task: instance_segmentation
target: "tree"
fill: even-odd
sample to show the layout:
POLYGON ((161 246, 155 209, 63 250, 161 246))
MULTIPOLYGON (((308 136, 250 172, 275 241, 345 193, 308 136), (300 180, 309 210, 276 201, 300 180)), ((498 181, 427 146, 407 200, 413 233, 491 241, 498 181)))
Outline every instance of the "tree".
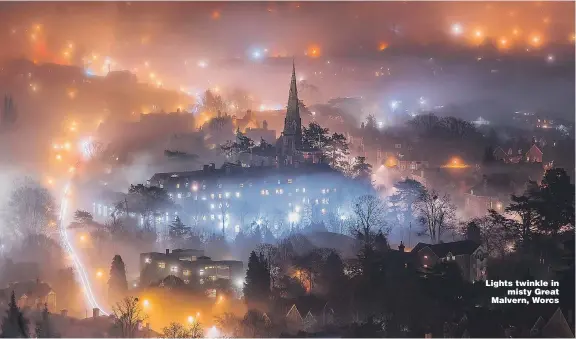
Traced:
POLYGON ((431 191, 425 190, 418 199, 415 206, 420 223, 423 227, 423 231, 421 234, 429 236, 432 243, 435 244, 439 242, 444 234, 449 230, 453 229, 455 220, 455 206, 452 204, 448 195, 439 196, 437 192, 433 190, 431 191))
POLYGON ((251 309, 250 308, 241 321, 242 332, 242 337, 251 338, 266 337, 270 337, 270 325, 263 313, 257 310, 251 309))
POLYGON ((202 101, 202 109, 213 114, 220 112, 225 111, 226 105, 224 101, 220 95, 212 93, 210 90, 206 90, 203 96, 202 101))
POLYGON ((38 183, 29 178, 24 178, 23 182, 12 191, 10 195, 6 212, 6 224, 7 228, 6 232, 10 232, 18 238, 32 234, 39 234, 46 233, 56 227, 57 216, 56 215, 56 205, 54 199, 46 188, 43 187, 38 183))
POLYGON ((402 217, 402 222, 406 225, 414 220, 414 205, 426 188, 418 181, 411 179, 405 179, 393 185, 396 191, 389 199, 389 202, 392 203, 395 212, 402 217))
POLYGON ((303 138, 302 143, 304 147, 306 147, 320 150, 324 150, 326 145, 329 143, 330 139, 329 132, 329 128, 322 128, 319 124, 315 122, 311 122, 307 128, 303 126, 302 135, 303 138))
POLYGON ((350 153, 349 150, 349 146, 345 136, 342 134, 337 133, 333 133, 331 137, 328 140, 325 149, 325 157, 328 162, 331 166, 333 168, 341 171, 345 170, 347 158, 350 153))
POLYGON ((375 117, 371 114, 369 114, 366 119, 366 121, 364 125, 366 129, 370 129, 375 130, 377 129, 377 122, 375 117))
POLYGON ((41 319, 36 325, 36 329, 35 330, 37 338, 59 338, 58 334, 54 330, 53 325, 50 319, 50 314, 48 310, 46 303, 42 312, 41 319))
POLYGON ((12 291, 11 297, 6 316, 4 317, 1 328, 1 332, 0 336, 4 338, 28 338, 28 320, 24 318, 23 314, 17 305, 15 297, 14 291, 12 291))
POLYGON ((265 259, 268 265, 269 270, 270 274, 271 285, 274 286, 275 273, 278 269, 280 265, 279 260, 279 251, 278 247, 270 244, 265 243, 257 246, 255 250, 257 254, 265 259))
POLYGON ((74 214, 74 221, 80 224, 87 225, 92 224, 93 220, 93 217, 91 213, 83 210, 76 210, 74 214))
POLYGON ((574 228, 575 208, 574 185, 570 183, 570 178, 564 169, 558 168, 554 168, 546 171, 540 185, 538 193, 536 197, 537 201, 537 210, 540 218, 539 227, 540 230, 551 234, 555 234, 562 231, 562 228, 568 225, 574 228))
POLYGON ((252 250, 248 262, 248 268, 246 274, 246 278, 243 291, 244 292, 245 300, 248 305, 260 306, 264 306, 268 300, 270 293, 270 276, 268 264, 262 255, 258 255, 252 250))
POLYGON ((226 312, 221 315, 216 317, 215 321, 222 332, 224 334, 228 337, 239 337, 240 325, 241 320, 233 314, 228 312, 226 312))
POLYGON ((122 301, 118 302, 113 308, 113 313, 115 320, 115 324, 123 338, 133 338, 137 335, 138 327, 147 317, 144 313, 139 303, 139 299, 134 297, 125 297, 122 301))
POLYGON ((536 202, 534 198, 538 195, 538 185, 534 182, 529 182, 527 189, 524 194, 520 196, 512 195, 511 198, 512 202, 510 204, 505 210, 506 212, 516 216, 521 221, 509 223, 509 231, 513 237, 521 243, 527 243, 531 240, 533 236, 538 230, 538 202, 536 202))
POLYGON ((237 128, 236 135, 236 141, 233 142, 229 140, 225 144, 220 146, 221 150, 223 151, 227 158, 232 158, 241 154, 247 153, 251 152, 254 147, 254 143, 252 139, 248 137, 237 128))
POLYGON ((109 289, 109 297, 112 300, 116 300, 121 297, 126 293, 128 289, 128 285, 126 275, 126 271, 124 263, 120 255, 115 255, 112 262, 110 270, 108 285, 109 289))
POLYGON ((366 158, 361 156, 357 156, 354 160, 351 170, 351 175, 353 178, 371 183, 372 173, 372 165, 366 162, 366 158))
POLYGON ((175 220, 173 221, 169 227, 169 237, 172 244, 176 244, 182 242, 180 241, 184 240, 190 235, 191 229, 183 223, 179 217, 180 216, 176 216, 175 220))
POLYGON ((193 321, 189 323, 188 327, 186 327, 180 323, 172 322, 166 327, 164 327, 162 331, 163 333, 162 338, 200 338, 204 337, 203 329, 200 323, 194 318, 193 321))
POLYGON ((494 148, 491 146, 489 146, 485 148, 485 149, 483 157, 483 162, 486 163, 490 163, 495 161, 494 152, 494 148))
POLYGON ((136 184, 138 185, 133 185, 129 188, 128 195, 131 199, 133 201, 130 207, 130 209, 141 213, 144 218, 145 227, 150 227, 149 221, 151 218, 155 229, 156 217, 161 211, 171 207, 174 205, 166 190, 156 186, 146 186, 142 184, 136 184))
POLYGON ((483 217, 471 219, 466 225, 466 230, 472 227, 477 227, 479 232, 481 242, 485 247, 490 257, 499 257, 506 254, 506 250, 510 237, 508 233, 510 223, 514 221, 509 220, 494 210, 489 210, 489 215, 483 217))
POLYGON ((354 216, 352 234, 362 241, 364 248, 373 248, 376 234, 386 226, 385 218, 386 212, 386 207, 383 201, 378 197, 370 195, 365 195, 360 197, 354 202, 353 207, 354 216))

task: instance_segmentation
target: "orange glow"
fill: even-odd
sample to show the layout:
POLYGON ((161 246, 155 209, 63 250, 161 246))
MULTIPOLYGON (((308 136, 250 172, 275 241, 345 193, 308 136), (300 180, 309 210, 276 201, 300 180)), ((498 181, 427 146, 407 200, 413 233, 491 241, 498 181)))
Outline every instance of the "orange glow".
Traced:
POLYGON ((218 20, 219 19, 221 15, 219 11, 217 10, 216 10, 212 12, 211 18, 215 20, 218 20))
POLYGON ((518 29, 514 29, 512 32, 513 35, 518 36, 520 32, 519 31, 518 29))
POLYGON ((57 158, 55 159, 59 161, 62 160, 62 156, 59 154, 57 154, 55 158, 57 158))
POLYGON ((148 299, 144 299, 143 302, 144 307, 148 307, 150 304, 149 300, 148 299))
POLYGON ((47 178, 47 182, 49 185, 53 185, 53 179, 49 178, 48 180, 47 178))
POLYGON ((396 167, 398 164, 398 160, 393 156, 391 156, 387 158, 384 165, 389 168, 396 167))
POLYGON ((540 35, 536 34, 534 34, 530 39, 530 44, 534 47, 539 47, 542 43, 542 39, 540 35))
POLYGON ((311 45, 313 46, 308 47, 306 55, 313 58, 316 58, 320 56, 321 54, 320 48, 316 45, 311 45))
POLYGON ((453 168, 458 169, 467 168, 470 167, 466 164, 465 164, 463 160, 458 157, 453 157, 448 163, 442 166, 442 168, 453 168))
MULTIPOLYGON (((81 235, 80 238, 81 241, 85 241, 87 239, 86 235, 81 235)), ((97 275, 101 276, 102 274, 102 272, 100 271, 98 271, 97 275)))
POLYGON ((103 276, 103 272, 100 270, 98 270, 96 274, 98 278, 104 277, 103 276))
POLYGON ((508 48, 509 46, 509 42, 507 38, 504 37, 499 40, 499 47, 505 49, 503 48, 508 48))
POLYGON ((378 49, 380 50, 378 51, 383 51, 388 48, 389 45, 388 44, 384 42, 380 42, 379 45, 378 49))

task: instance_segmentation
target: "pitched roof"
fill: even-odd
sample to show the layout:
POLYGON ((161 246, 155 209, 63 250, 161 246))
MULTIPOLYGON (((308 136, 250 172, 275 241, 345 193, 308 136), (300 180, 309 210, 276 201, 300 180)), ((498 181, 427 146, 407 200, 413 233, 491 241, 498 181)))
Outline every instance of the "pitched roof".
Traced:
POLYGON ((42 298, 46 296, 52 292, 52 288, 46 283, 35 280, 29 280, 31 281, 18 282, 10 285, 2 291, 5 299, 10 297, 13 290, 16 298, 18 299, 25 295, 29 298, 42 298))
POLYGON ((506 173, 494 173, 494 174, 483 176, 482 181, 474 186, 470 190, 470 194, 477 195, 475 196, 493 197, 501 195, 508 195, 512 193, 517 185, 516 181, 510 174, 506 173))
POLYGON ((441 258, 445 257, 450 252, 453 256, 466 254, 471 255, 480 245, 474 241, 468 240, 464 240, 462 241, 451 242, 435 244, 418 243, 412 250, 411 253, 416 253, 424 248, 429 247, 437 256, 441 258))

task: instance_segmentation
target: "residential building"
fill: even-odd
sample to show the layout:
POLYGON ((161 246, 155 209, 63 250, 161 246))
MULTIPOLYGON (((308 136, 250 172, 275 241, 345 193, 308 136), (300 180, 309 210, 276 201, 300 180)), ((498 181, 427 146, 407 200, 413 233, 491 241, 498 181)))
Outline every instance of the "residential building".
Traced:
POLYGON ((471 188, 464 194, 465 202, 464 208, 466 213, 471 216, 478 217, 485 215, 488 211, 492 209, 500 213, 502 213, 509 202, 509 198, 510 194, 514 193, 517 188, 510 175, 503 173, 499 173, 488 176, 484 175, 481 182, 471 188))
POLYGON ((33 280, 14 283, 9 284, 7 288, 0 290, 0 305, 7 305, 10 301, 11 295, 13 291, 14 293, 17 303, 20 308, 42 309, 45 304, 51 312, 56 310, 56 294, 48 284, 37 279, 38 280, 33 280))
POLYGON ((495 160, 502 161, 506 163, 517 163, 521 162, 542 163, 543 161, 543 153, 539 146, 535 143, 530 144, 526 143, 513 143, 508 145, 496 147, 493 153, 495 160))
POLYGON ((152 252, 140 254, 140 285, 145 286, 157 282, 171 275, 175 276, 182 279, 187 285, 192 279, 196 279, 202 284, 210 280, 224 279, 236 281, 244 277, 243 263, 239 261, 226 260, 218 261, 212 260, 210 257, 204 256, 204 250, 188 249, 176 249, 171 252, 167 248, 165 253, 152 252))
POLYGON ((418 243, 411 251, 415 256, 414 258, 416 267, 428 268, 432 268, 435 264, 443 262, 454 262, 460 267, 464 279, 471 282, 485 280, 486 276, 487 254, 483 246, 471 240, 462 240, 462 241, 434 244, 418 243))

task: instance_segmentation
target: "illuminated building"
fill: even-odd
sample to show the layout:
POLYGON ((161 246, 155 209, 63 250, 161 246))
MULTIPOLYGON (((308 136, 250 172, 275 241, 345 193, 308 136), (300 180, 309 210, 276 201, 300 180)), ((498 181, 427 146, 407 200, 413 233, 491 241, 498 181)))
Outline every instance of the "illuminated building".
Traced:
POLYGON ((159 281, 171 275, 181 278, 187 285, 192 279, 196 279, 201 285, 209 280, 225 279, 235 281, 243 278, 244 274, 243 265, 242 261, 225 260, 219 261, 215 261, 208 257, 204 256, 204 250, 188 249, 178 249, 171 251, 167 248, 165 253, 152 252, 140 254, 140 284, 145 285, 159 281))
POLYGON ((460 267, 464 279, 470 282, 486 280, 487 253, 484 247, 471 240, 459 241, 435 244, 418 243, 411 251, 418 266, 426 268, 432 268, 436 263, 443 262, 454 262, 460 267))
POLYGON ((302 148, 302 123, 300 114, 295 67, 293 63, 293 68, 286 115, 284 125, 284 129, 280 137, 277 142, 277 149, 282 164, 293 164, 297 159, 298 153, 302 148))

